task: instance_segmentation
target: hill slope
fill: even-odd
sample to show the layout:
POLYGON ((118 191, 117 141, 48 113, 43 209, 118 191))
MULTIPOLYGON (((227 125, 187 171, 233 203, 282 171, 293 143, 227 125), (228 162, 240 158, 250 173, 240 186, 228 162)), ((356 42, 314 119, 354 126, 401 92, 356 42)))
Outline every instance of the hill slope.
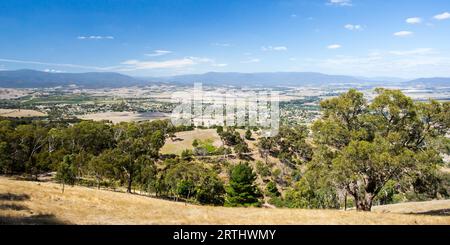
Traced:
MULTIPOLYGON (((87 188, 78 186, 72 187, 67 187, 65 193, 61 194, 61 186, 56 183, 19 181, 0 177, 0 224, 10 223, 21 224, 450 224, 450 216, 411 215, 387 213, 365 213, 353 211, 284 209, 242 208, 230 208, 193 205, 151 198, 143 196, 87 188)), ((442 204, 448 208, 450 201, 442 204)))
POLYGON ((311 72, 272 72, 250 73, 226 72, 209 72, 202 74, 196 74, 182 75, 167 77, 154 78, 149 80, 157 81, 174 82, 184 84, 190 84, 196 82, 201 82, 210 85, 224 85, 222 84, 237 86, 289 86, 312 85, 316 85, 316 86, 335 83, 340 84, 373 83, 371 80, 350 76, 338 75, 333 75, 311 72))
POLYGON ((422 78, 410 81, 406 81, 402 79, 386 77, 368 78, 343 75, 332 75, 314 72, 270 72, 250 73, 228 72, 210 72, 202 74, 192 74, 164 77, 142 77, 138 78, 112 72, 65 73, 54 73, 23 69, 25 70, 5 71, 0 71, 0 87, 11 88, 39 88, 60 86, 64 86, 74 84, 80 86, 93 88, 116 87, 126 87, 138 85, 148 85, 154 83, 166 83, 187 84, 191 85, 195 82, 200 82, 209 85, 253 86, 263 86, 267 87, 282 86, 322 86, 334 84, 342 85, 346 85, 384 86, 388 84, 392 84, 408 86, 426 86, 433 87, 450 86, 450 78, 422 78))
POLYGON ((450 78, 442 77, 437 77, 433 78, 421 78, 406 82, 407 85, 412 86, 417 86, 436 87, 450 87, 450 78))
POLYGON ((85 87, 124 87, 142 84, 142 81, 132 77, 117 73, 107 72, 72 73, 54 73, 31 70, 17 70, 13 71, 0 71, 0 87, 15 88, 40 88, 60 86, 65 86, 73 84, 85 87))
POLYGON ((384 80, 360 78, 351 76, 335 75, 329 75, 320 73, 308 72, 275 72, 253 73, 221 72, 212 72, 201 74, 193 74, 165 77, 158 77, 140 78, 132 77, 118 73, 108 72, 68 73, 54 73, 31 70, 23 69, 25 70, 5 71, 0 71, 0 87, 15 88, 37 88, 63 86, 74 84, 79 86, 95 88, 112 87, 126 87, 130 86, 164 82, 182 84, 192 84, 195 82, 201 82, 208 85, 258 86, 292 86, 313 85, 317 86, 331 84, 374 84, 386 81, 384 80))

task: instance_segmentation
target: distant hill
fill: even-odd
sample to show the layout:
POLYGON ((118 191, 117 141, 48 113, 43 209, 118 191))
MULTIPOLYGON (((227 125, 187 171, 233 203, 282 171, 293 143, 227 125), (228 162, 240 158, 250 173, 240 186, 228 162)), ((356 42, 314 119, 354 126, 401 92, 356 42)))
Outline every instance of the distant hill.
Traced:
POLYGON ((126 87, 138 85, 147 85, 157 83, 174 83, 188 85, 198 82, 208 85, 252 86, 263 86, 267 87, 282 86, 325 86, 330 84, 368 86, 381 86, 391 84, 407 86, 426 86, 433 87, 450 86, 450 78, 424 78, 408 81, 398 78, 385 77, 371 78, 359 77, 343 75, 330 75, 321 73, 309 72, 273 72, 251 73, 225 72, 210 72, 202 74, 193 74, 163 77, 132 77, 118 73, 108 72, 66 73, 54 73, 32 70, 17 70, 13 71, 0 71, 0 87, 15 88, 37 88, 73 85, 84 87, 94 88, 115 87, 126 87))
POLYGON ((373 83, 375 81, 366 79, 342 75, 329 75, 320 73, 308 72, 275 72, 253 73, 221 72, 210 72, 208 73, 200 74, 182 75, 167 77, 153 78, 149 78, 150 80, 155 81, 173 82, 175 83, 190 84, 196 82, 201 82, 210 85, 221 85, 225 84, 228 85, 241 86, 245 85, 252 86, 287 86, 310 85, 324 85, 336 83, 337 84, 373 83))
POLYGON ((433 78, 421 78, 406 82, 405 84, 406 84, 409 86, 416 86, 435 87, 450 87, 450 78, 440 77, 435 77, 433 78))
POLYGON ((143 81, 132 77, 117 73, 107 72, 70 73, 54 73, 31 70, 17 70, 13 71, 0 71, 0 87, 17 88, 39 88, 46 87, 65 86, 74 84, 79 86, 88 87, 121 87, 139 85, 143 83, 143 81))

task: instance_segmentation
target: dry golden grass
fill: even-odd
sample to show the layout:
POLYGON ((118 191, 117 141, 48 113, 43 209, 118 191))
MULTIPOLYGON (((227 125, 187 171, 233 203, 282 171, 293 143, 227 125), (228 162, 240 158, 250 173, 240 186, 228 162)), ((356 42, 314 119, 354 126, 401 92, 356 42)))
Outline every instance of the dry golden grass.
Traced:
POLYGON ((184 149, 193 149, 192 143, 196 139, 203 141, 206 140, 212 140, 214 146, 219 147, 222 145, 220 138, 215 129, 194 129, 196 130, 180 132, 176 133, 176 139, 173 140, 169 138, 166 141, 165 145, 161 148, 161 153, 166 154, 175 154, 180 155, 184 149))
POLYGON ((16 109, 0 109, 0 116, 5 117, 18 117, 16 118, 23 117, 42 117, 48 115, 46 114, 35 110, 31 110, 21 109, 22 110, 16 109))
POLYGON ((151 198, 142 196, 88 188, 76 186, 72 187, 66 187, 66 191, 62 195, 60 184, 45 182, 34 182, 13 180, 0 176, 0 223, 34 223, 29 221, 35 219, 35 223, 107 224, 450 224, 450 217, 446 216, 413 215, 386 213, 366 213, 353 211, 282 209, 246 208, 230 208, 192 205, 151 198), (21 199, 11 200, 7 197, 27 197, 21 199))
POLYGON ((409 214, 407 213, 422 214, 437 214, 442 213, 446 215, 450 215, 450 200, 431 200, 433 201, 416 202, 412 202, 393 204, 390 205, 376 206, 371 209, 375 212, 392 213, 404 213, 409 214))
POLYGON ((126 122, 139 121, 153 120, 160 119, 164 119, 168 117, 168 115, 164 113, 154 112, 141 113, 135 112, 129 112, 125 111, 123 112, 104 112, 94 113, 78 116, 79 119, 98 121, 107 120, 111 121, 114 123, 126 122))

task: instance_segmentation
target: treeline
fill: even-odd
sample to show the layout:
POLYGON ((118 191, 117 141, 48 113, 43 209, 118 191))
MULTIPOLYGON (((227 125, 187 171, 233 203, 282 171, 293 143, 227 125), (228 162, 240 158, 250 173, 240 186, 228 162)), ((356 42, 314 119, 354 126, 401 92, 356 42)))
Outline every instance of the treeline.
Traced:
POLYGON ((79 184, 111 188, 122 188, 128 192, 139 192, 143 194, 207 204, 234 206, 261 206, 263 199, 277 206, 299 208, 338 208, 353 206, 360 210, 370 210, 373 204, 384 204, 407 200, 421 200, 433 198, 444 198, 449 196, 449 179, 439 169, 443 162, 441 153, 449 154, 450 142, 447 136, 450 126, 450 103, 428 102, 416 102, 397 90, 376 89, 377 96, 369 103, 359 91, 351 90, 338 96, 321 102, 322 116, 310 126, 282 126, 276 137, 256 139, 252 137, 257 129, 247 130, 243 136, 232 127, 215 127, 223 145, 217 148, 207 141, 194 141, 194 151, 185 150, 181 156, 159 155, 167 137, 174 138, 177 131, 191 130, 191 127, 175 127, 168 121, 136 122, 113 124, 106 122, 83 121, 78 123, 61 123, 38 121, 26 123, 7 120, 0 120, 0 171, 4 174, 20 174, 36 179, 39 174, 56 171, 56 179, 63 184, 79 184), (257 162, 246 141, 255 140, 262 160, 257 162), (246 161, 240 163, 229 158, 234 151, 234 156, 246 161), (282 171, 274 166, 275 159, 284 166, 282 171))
POLYGON ((439 169, 443 164, 442 153, 449 154, 450 144, 448 137, 450 125, 450 102, 440 103, 436 101, 424 102, 415 102, 398 90, 376 89, 377 96, 369 103, 360 92, 352 89, 346 93, 321 102, 322 116, 311 125, 312 140, 310 144, 312 152, 300 142, 298 147, 295 143, 285 147, 279 144, 276 150, 268 143, 263 142, 262 148, 271 153, 276 152, 288 161, 293 156, 306 161, 306 169, 293 187, 288 189, 283 198, 274 198, 274 202, 281 206, 308 208, 339 208, 348 205, 347 198, 353 202, 352 206, 359 210, 369 211, 374 203, 384 204, 407 200, 419 200, 449 197, 450 178, 439 169), (288 152, 293 154, 283 154, 283 148, 288 149, 293 146, 288 152))
POLYGON ((53 170, 62 169, 61 164, 69 165, 76 176, 96 176, 107 175, 107 172, 101 172, 100 169, 104 170, 110 168, 108 171, 114 172, 118 178, 127 183, 128 192, 136 173, 136 166, 144 166, 157 159, 159 155, 159 150, 164 144, 166 134, 174 128, 169 127, 168 121, 159 121, 144 123, 123 123, 115 125, 105 122, 83 121, 75 124, 55 123, 50 123, 42 121, 34 121, 28 124, 17 124, 13 121, 3 120, 0 123, 0 141, 1 171, 5 174, 25 174, 31 178, 37 178, 39 174, 53 170), (108 156, 110 166, 103 166, 102 160, 107 161, 108 156))
MULTIPOLYGON (((178 200, 182 199, 203 204, 224 205, 234 206, 240 204, 233 201, 225 201, 226 189, 232 191, 240 186, 251 186, 256 189, 253 183, 253 177, 248 179, 237 173, 241 170, 234 171, 238 177, 235 182, 232 177, 229 183, 235 183, 226 188, 223 179, 219 178, 220 169, 211 168, 189 156, 160 156, 159 151, 164 144, 167 137, 172 137, 175 132, 193 129, 189 127, 175 127, 167 120, 162 121, 121 123, 115 125, 108 122, 83 121, 74 124, 33 121, 25 124, 21 121, 0 120, 0 169, 2 174, 13 175, 25 175, 27 178, 37 180, 39 175, 56 171, 55 179, 62 184, 63 193, 66 184, 72 185, 76 184, 107 188, 123 188, 129 193, 138 191, 142 194, 178 200)), ((245 164, 235 169, 243 169, 248 173, 252 173, 251 168, 245 164)), ((260 205, 255 197, 250 203, 242 203, 242 205, 260 205)))

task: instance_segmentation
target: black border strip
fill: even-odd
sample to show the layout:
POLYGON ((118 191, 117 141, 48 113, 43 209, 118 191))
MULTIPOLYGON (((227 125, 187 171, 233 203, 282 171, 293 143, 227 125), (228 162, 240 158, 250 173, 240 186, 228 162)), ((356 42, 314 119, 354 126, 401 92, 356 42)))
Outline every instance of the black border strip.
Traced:
POLYGON ((172 242, 177 243, 192 242, 201 244, 240 241, 250 242, 260 244, 272 243, 278 241, 294 241, 302 243, 311 242, 328 242, 333 244, 337 242, 363 244, 368 242, 385 243, 421 242, 427 244, 436 241, 450 241, 450 226, 343 226, 294 226, 290 225, 282 226, 259 225, 255 226, 231 225, 214 225, 210 226, 196 225, 181 225, 129 226, 114 225, 110 226, 95 225, 81 226, 65 225, 48 226, 44 225, 32 226, 16 226, 0 226, 0 235, 2 242, 6 238, 16 242, 41 242, 59 244, 67 242, 73 242, 77 243, 92 242, 127 244, 134 242, 152 243, 157 242, 172 242), (273 239, 250 240, 241 238, 218 240, 218 230, 238 230, 242 232, 246 230, 277 230, 273 239), (215 237, 207 236, 204 243, 199 240, 188 241, 184 239, 174 240, 174 233, 182 231, 187 232, 207 232, 215 237))

